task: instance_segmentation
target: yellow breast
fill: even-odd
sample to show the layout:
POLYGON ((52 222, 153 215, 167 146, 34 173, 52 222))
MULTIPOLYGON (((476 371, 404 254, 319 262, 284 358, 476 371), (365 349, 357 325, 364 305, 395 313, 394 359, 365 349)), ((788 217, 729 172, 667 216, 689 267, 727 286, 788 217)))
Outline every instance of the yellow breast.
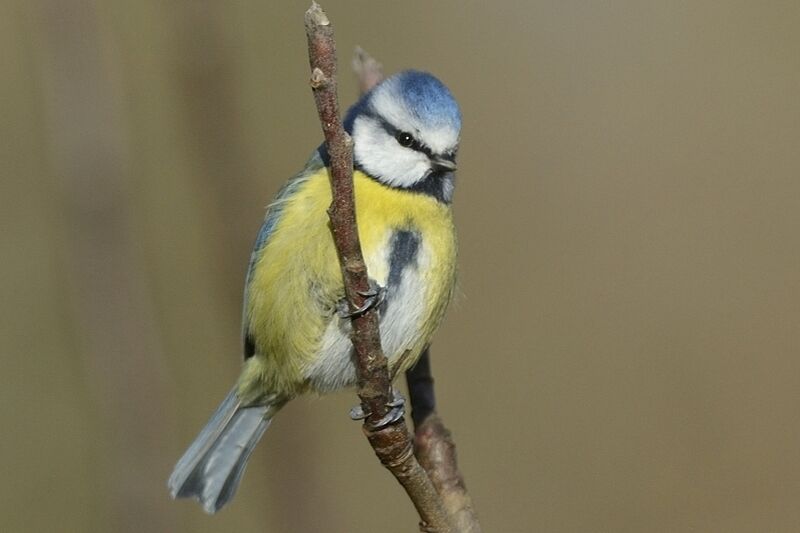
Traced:
MULTIPOLYGON (((257 355, 248 361, 240 381, 240 390, 250 396, 260 391, 294 395, 308 388, 308 373, 319 357, 324 333, 335 316, 335 303, 343 297, 341 273, 329 228, 327 211, 331 198, 327 169, 323 169, 308 178, 284 204, 282 213, 268 242, 260 252, 251 276, 247 309, 249 332, 255 343, 257 355)), ((357 219, 361 244, 370 277, 385 286, 389 273, 390 239, 394 233, 401 230, 412 231, 421 236, 421 245, 425 253, 425 264, 418 266, 425 286, 423 310, 415 315, 418 329, 407 363, 413 362, 430 339, 440 320, 451 295, 455 276, 455 236, 450 207, 427 195, 386 187, 358 171, 354 175, 357 219)), ((386 353, 390 360, 401 354, 386 353)))

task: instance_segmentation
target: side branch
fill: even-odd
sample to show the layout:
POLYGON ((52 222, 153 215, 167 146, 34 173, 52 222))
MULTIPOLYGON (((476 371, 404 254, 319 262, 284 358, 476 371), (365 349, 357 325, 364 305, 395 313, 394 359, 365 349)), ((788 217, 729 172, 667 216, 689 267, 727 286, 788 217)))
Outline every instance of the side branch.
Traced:
POLYGON ((456 530, 461 533, 481 533, 481 528, 472 501, 457 463, 456 447, 451 434, 435 410, 434 380, 431 373, 429 349, 426 349, 415 366, 406 373, 415 431, 414 446, 416 457, 429 476, 441 498, 444 508, 456 530))
MULTIPOLYGON (((319 5, 314 1, 305 16, 311 71, 311 83, 330 161, 330 174, 332 193, 332 202, 329 212, 332 234, 341 265, 346 297, 352 312, 364 305, 364 293, 369 291, 368 273, 361 250, 355 218, 352 141, 344 129, 340 118, 337 94, 335 43, 331 23, 319 5)), ((438 532, 452 531, 438 495, 430 479, 415 458, 407 429, 402 419, 396 423, 375 429, 376 422, 386 415, 391 397, 391 385, 386 359, 381 349, 377 311, 373 309, 352 318, 352 340, 355 350, 358 393, 363 411, 368 414, 364 422, 364 430, 376 454, 384 465, 392 472, 404 488, 418 511, 423 531, 438 532)))

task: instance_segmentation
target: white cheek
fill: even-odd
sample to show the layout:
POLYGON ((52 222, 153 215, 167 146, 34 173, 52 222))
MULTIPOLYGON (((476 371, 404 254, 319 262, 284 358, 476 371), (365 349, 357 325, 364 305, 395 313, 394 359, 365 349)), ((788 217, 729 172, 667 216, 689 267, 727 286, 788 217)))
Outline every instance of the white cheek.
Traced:
POLYGON ((353 128, 353 134, 355 145, 355 157, 367 173, 392 186, 405 187, 411 186, 425 177, 430 167, 430 163, 426 155, 403 147, 379 125, 375 121, 359 117, 355 122, 353 128))

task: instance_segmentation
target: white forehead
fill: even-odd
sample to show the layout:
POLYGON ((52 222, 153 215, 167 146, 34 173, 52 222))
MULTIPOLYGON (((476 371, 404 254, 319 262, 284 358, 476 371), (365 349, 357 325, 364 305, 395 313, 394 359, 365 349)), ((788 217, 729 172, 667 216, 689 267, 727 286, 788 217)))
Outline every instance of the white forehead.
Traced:
POLYGON ((458 145, 460 132, 459 126, 451 121, 435 120, 439 117, 431 116, 421 117, 418 112, 414 112, 407 101, 400 92, 397 86, 390 86, 377 91, 372 95, 371 104, 373 110, 381 117, 397 129, 411 134, 425 144, 435 153, 444 153, 453 151, 458 145))

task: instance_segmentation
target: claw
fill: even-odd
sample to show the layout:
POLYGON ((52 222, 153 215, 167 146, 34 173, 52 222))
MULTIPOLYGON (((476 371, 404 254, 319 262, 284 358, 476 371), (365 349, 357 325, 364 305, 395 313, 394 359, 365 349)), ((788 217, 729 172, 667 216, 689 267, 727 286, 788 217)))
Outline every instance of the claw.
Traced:
POLYGON ((352 420, 361 420, 367 418, 369 415, 369 413, 365 413, 360 403, 350 409, 349 415, 352 420))
POLYGON ((391 408, 386 414, 385 416, 376 422, 369 424, 369 428, 372 430, 377 430, 387 426, 393 424, 403 418, 404 414, 404 409, 402 405, 400 406, 391 408))
POLYGON ((382 304, 385 299, 386 289, 370 278, 369 281, 370 288, 365 291, 357 291, 359 295, 365 297, 363 305, 352 311, 349 310, 349 305, 346 299, 340 300, 337 305, 337 314, 343 319, 361 316, 369 310, 382 304))
POLYGON ((405 402, 405 399, 398 389, 392 388, 392 398, 386 405, 391 408, 400 407, 404 406, 405 402))
MULTIPOLYGON (((377 430, 392 424, 400 420, 404 415, 404 408, 405 400, 399 390, 392 388, 392 399, 385 405, 390 408, 386 415, 376 422, 368 424, 369 429, 373 431, 377 430)), ((362 420, 367 418, 372 413, 365 413, 360 404, 352 407, 349 414, 352 420, 362 420)))

